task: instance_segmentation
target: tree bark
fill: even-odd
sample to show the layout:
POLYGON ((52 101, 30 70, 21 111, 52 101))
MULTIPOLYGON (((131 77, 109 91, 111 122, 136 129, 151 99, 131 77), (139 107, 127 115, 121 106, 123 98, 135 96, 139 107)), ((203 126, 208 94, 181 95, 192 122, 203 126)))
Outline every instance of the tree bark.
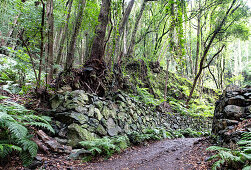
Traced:
POLYGON ((140 20, 142 16, 143 12, 145 8, 145 6, 147 1, 145 0, 144 0, 141 6, 140 11, 136 19, 133 32, 132 31, 131 39, 129 47, 127 51, 127 56, 132 56, 133 51, 135 43, 136 35, 136 34, 140 20))
MULTIPOLYGON (((200 55, 199 56, 200 52, 200 47, 201 43, 200 42, 201 38, 200 36, 201 32, 200 34, 201 26, 200 22, 201 18, 201 12, 200 12, 197 19, 197 44, 196 51, 195 64, 195 68, 194 66, 195 70, 194 71, 195 75, 197 74, 198 66, 199 57, 200 55)), ((199 10, 201 5, 200 4, 201 0, 199 0, 199 10)))
POLYGON ((38 79, 37 84, 36 91, 40 88, 41 82, 42 65, 43 58, 44 44, 44 33, 45 17, 45 5, 43 1, 44 0, 41 0, 42 6, 43 6, 42 9, 41 23, 40 32, 41 37, 40 50, 39 68, 38 79))
POLYGON ((75 26, 71 39, 69 49, 67 53, 65 68, 66 71, 70 71, 71 67, 72 68, 74 60, 74 56, 76 40, 80 30, 83 18, 83 13, 86 1, 84 0, 80 0, 79 3, 79 9, 77 17, 76 16, 75 26))
POLYGON ((54 54, 53 50, 54 38, 53 33, 54 35, 54 24, 53 7, 53 0, 47 0, 47 10, 48 26, 48 68, 49 68, 47 80, 47 84, 50 83, 53 78, 53 64, 54 54))
POLYGON ((166 103, 167 94, 167 87, 169 75, 168 72, 169 74, 168 70, 169 72, 169 65, 170 61, 171 60, 167 59, 167 65, 166 76, 165 83, 164 96, 164 104, 165 108, 166 106, 167 101, 166 103))
POLYGON ((120 54, 119 45, 121 35, 124 31, 125 30, 125 26, 127 22, 133 6, 135 1, 136 0, 131 0, 128 5, 125 11, 125 13, 122 19, 122 23, 121 21, 119 28, 119 33, 116 38, 115 53, 117 59, 118 59, 120 54))
POLYGON ((89 60, 89 62, 93 61, 94 60, 103 61, 104 50, 104 44, 106 32, 106 29, 108 24, 109 16, 108 18, 110 11, 110 6, 111 0, 102 0, 102 3, 99 16, 98 19, 99 24, 96 29, 95 33, 96 35, 94 39, 91 52, 91 56, 89 60))
MULTIPOLYGON (((68 12, 65 25, 63 31, 63 35, 60 41, 60 43, 58 53, 56 60, 56 63, 54 64, 59 65, 62 58, 62 52, 64 47, 64 43, 67 36, 68 30, 69 21, 71 13, 71 9, 73 0, 70 0, 68 6, 69 4, 68 11, 68 12)), ((58 72, 57 71, 57 69, 54 69, 54 73, 58 72)))

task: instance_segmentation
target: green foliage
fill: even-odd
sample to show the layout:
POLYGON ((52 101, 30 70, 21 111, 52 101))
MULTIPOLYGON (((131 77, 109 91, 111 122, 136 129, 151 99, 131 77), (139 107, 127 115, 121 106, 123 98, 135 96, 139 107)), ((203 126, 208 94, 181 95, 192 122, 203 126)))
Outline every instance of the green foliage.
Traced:
POLYGON ((224 164, 226 164, 228 168, 233 168, 238 169, 241 167, 245 170, 249 168, 250 168, 251 160, 251 132, 250 132, 243 133, 242 138, 238 143, 237 143, 239 147, 237 150, 234 150, 227 148, 216 146, 212 146, 208 148, 207 149, 207 150, 218 151, 218 153, 212 156, 211 156, 209 160, 217 159, 217 161, 213 164, 212 169, 215 170, 218 168, 219 168, 224 164))
POLYGON ((116 136, 118 137, 114 137, 110 138, 106 137, 100 139, 96 139, 89 141, 83 141, 79 143, 86 149, 92 153, 92 156, 97 156, 97 155, 109 157, 114 153, 119 152, 129 146, 129 141, 127 137, 128 136, 116 136))
POLYGON ((162 103, 163 101, 163 99, 158 99, 154 98, 154 95, 153 95, 148 92, 148 88, 141 88, 137 86, 137 91, 138 95, 136 96, 131 95, 131 97, 135 98, 136 100, 141 101, 148 105, 156 106, 162 103))
POLYGON ((28 110, 21 105, 11 102, 4 102, 0 104, 0 139, 1 137, 0 144, 0 157, 3 158, 7 156, 14 151, 20 152, 20 158, 22 159, 24 167, 30 164, 35 156, 36 156, 38 147, 37 147, 36 143, 31 140, 32 135, 32 131, 26 127, 32 126, 41 127, 50 131, 54 133, 53 129, 50 125, 47 117, 42 117, 30 114, 28 110))
MULTIPOLYGON (((202 116, 203 117, 213 117, 214 110, 214 106, 207 101, 206 100, 204 96, 204 99, 195 99, 189 106, 189 108, 187 108, 184 101, 180 100, 176 100, 175 98, 169 97, 168 96, 169 103, 171 106, 173 111, 182 115, 188 115, 196 117, 202 116)), ((213 99, 211 99, 210 101, 211 103, 213 99)))
POLYGON ((144 143, 145 141, 156 140, 160 140, 164 138, 170 138, 170 134, 166 133, 167 132, 163 129, 147 129, 142 132, 144 133, 140 133, 135 131, 128 134, 128 137, 131 143, 135 145, 138 145, 144 143))
POLYGON ((27 92, 31 87, 31 83, 34 83, 35 77, 34 73, 31 68, 31 64, 29 61, 29 56, 22 50, 16 50, 8 49, 9 53, 10 56, 0 56, 0 83, 5 83, 3 84, 2 89, 7 91, 10 93, 15 94, 20 92, 23 93, 27 92))
POLYGON ((200 131, 198 131, 191 128, 187 128, 185 129, 181 129, 169 132, 172 134, 173 138, 178 138, 193 137, 191 138, 198 137, 207 136, 211 133, 208 131, 204 131, 206 130, 200 131))

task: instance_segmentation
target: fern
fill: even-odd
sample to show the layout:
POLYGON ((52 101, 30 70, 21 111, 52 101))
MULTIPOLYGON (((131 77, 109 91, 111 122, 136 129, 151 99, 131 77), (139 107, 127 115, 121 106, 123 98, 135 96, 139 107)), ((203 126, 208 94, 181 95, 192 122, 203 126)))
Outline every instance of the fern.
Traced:
POLYGON ((237 143, 239 147, 239 149, 237 150, 230 150, 232 149, 216 146, 212 146, 208 148, 207 149, 207 150, 218 151, 218 153, 212 156, 211 156, 209 160, 218 159, 220 159, 214 163, 212 167, 213 170, 217 170, 216 169, 221 167, 224 163, 228 164, 229 167, 236 168, 243 167, 243 170, 250 169, 250 166, 248 166, 251 162, 251 140, 250 142, 251 136, 249 131, 248 133, 244 133, 242 136, 242 139, 237 143))
POLYGON ((112 140, 106 137, 105 137, 101 139, 95 139, 92 141, 83 141, 79 143, 83 146, 83 147, 91 152, 92 152, 93 157, 94 156, 99 155, 105 155, 109 157, 112 154, 116 151, 116 147, 112 142, 112 140))
POLYGON ((43 123, 39 122, 30 122, 28 123, 22 123, 25 125, 29 125, 38 127, 46 129, 53 133, 55 133, 54 129, 52 128, 50 124, 43 123))
POLYGON ((10 102, 4 104, 0 104, 0 134, 1 138, 0 143, 0 157, 4 158, 14 151, 18 152, 20 153, 20 157, 22 161, 24 166, 26 166, 32 163, 33 159, 37 154, 38 147, 36 143, 30 139, 32 136, 30 131, 33 129, 27 129, 27 127, 34 126, 41 128, 44 128, 54 133, 54 130, 49 123, 50 119, 49 117, 42 117, 35 115, 26 113, 29 111, 26 108, 18 104, 14 104, 10 102))

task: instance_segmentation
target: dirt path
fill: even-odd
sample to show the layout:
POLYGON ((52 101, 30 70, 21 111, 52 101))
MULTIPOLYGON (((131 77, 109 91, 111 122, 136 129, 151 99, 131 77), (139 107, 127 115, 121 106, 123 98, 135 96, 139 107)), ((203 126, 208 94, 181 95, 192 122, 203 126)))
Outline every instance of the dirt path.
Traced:
POLYGON ((126 169, 149 170, 159 169, 168 170, 174 170, 187 169, 182 162, 182 155, 193 147, 193 144, 199 141, 201 138, 184 138, 186 139, 165 140, 150 144, 146 146, 139 147, 138 149, 132 150, 127 151, 118 157, 110 160, 106 160, 102 162, 95 163, 91 163, 84 169, 112 170, 126 169))
MULTIPOLYGON (((69 170, 84 170, 88 169, 101 170, 129 170, 133 169, 140 170, 205 170, 210 169, 212 162, 208 162, 206 161, 212 153, 206 150, 207 147, 211 145, 209 140, 205 138, 181 138, 177 139, 172 140, 168 139, 152 143, 148 143, 144 146, 134 146, 125 150, 125 151, 119 154, 116 154, 107 160, 100 158, 92 162, 85 163, 80 160, 70 160, 67 154, 63 155, 58 153, 44 154, 37 154, 40 159, 37 166, 29 169, 69 170)), ((0 166, 0 170, 12 169, 16 169, 21 170, 28 169, 21 166, 21 162, 16 158, 12 158, 14 159, 8 167, 2 168, 0 166)))

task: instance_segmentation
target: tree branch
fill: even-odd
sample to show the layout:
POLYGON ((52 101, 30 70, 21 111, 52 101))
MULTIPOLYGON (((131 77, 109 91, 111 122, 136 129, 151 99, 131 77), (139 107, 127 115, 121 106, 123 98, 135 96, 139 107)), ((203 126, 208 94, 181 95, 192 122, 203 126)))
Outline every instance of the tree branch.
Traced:
POLYGON ((210 66, 211 63, 216 56, 224 49, 225 45, 223 45, 219 51, 215 54, 214 55, 206 66, 202 67, 202 69, 204 69, 210 66))

